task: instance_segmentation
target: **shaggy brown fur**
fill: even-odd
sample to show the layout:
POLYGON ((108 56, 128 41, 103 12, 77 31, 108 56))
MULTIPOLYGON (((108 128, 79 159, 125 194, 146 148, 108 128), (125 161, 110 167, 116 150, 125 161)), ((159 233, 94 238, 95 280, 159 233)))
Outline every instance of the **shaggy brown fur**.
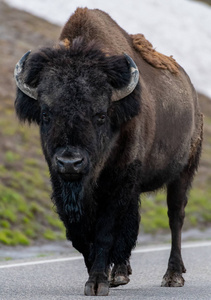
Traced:
POLYGON ((71 48, 72 42, 75 38, 82 35, 87 43, 93 40, 97 43, 103 48, 103 52, 109 52, 110 55, 115 54, 123 54, 123 49, 129 55, 133 57, 133 52, 131 40, 130 36, 113 20, 111 19, 109 15, 104 12, 97 9, 93 10, 90 10, 86 8, 78 8, 75 12, 70 18, 67 22, 62 31, 59 39, 65 46, 68 45, 67 40, 69 40, 70 46, 71 48))
POLYGON ((170 57, 163 55, 164 54, 158 52, 154 49, 153 48, 152 44, 147 40, 143 34, 134 34, 136 35, 131 35, 133 43, 134 48, 140 53, 144 60, 145 60, 150 64, 156 68, 164 69, 168 69, 170 72, 174 73, 178 73, 178 65, 171 55, 170 57))
MULTIPOLYGON (((57 211, 67 230, 67 238, 71 240, 75 248, 83 254, 89 275, 89 278, 85 285, 85 294, 89 296, 99 295, 104 296, 109 293, 108 268, 110 264, 114 265, 111 284, 115 286, 128 283, 130 274, 129 259, 132 249, 135 245, 139 226, 139 207, 140 193, 153 191, 163 186, 167 186, 167 198, 169 223, 172 234, 172 246, 167 271, 162 280, 162 286, 184 286, 182 273, 186 272, 181 255, 181 231, 185 214, 184 210, 187 203, 187 194, 199 162, 203 133, 203 121, 196 92, 188 76, 172 57, 168 57, 155 51, 142 34, 129 35, 107 14, 102 11, 78 8, 63 28, 58 44, 54 49, 44 48, 39 52, 31 53, 25 62, 20 79, 24 79, 23 90, 18 89, 15 105, 20 120, 39 123, 43 150, 50 169, 53 192, 53 198, 57 211), (127 53, 134 61, 139 71, 139 82, 132 93, 112 103, 112 94, 116 89, 120 90, 128 86, 131 75, 123 53, 127 53), (37 100, 30 98, 29 89, 39 95, 37 100)), ((18 65, 23 62, 23 57, 18 65)))
MULTIPOLYGON (((131 48, 128 47, 128 42, 131 43, 128 39, 128 35, 116 24, 116 22, 111 19, 108 19, 108 15, 101 11, 97 10, 92 11, 85 8, 78 8, 74 14, 70 18, 63 30, 60 37, 60 44, 62 44, 66 47, 70 47, 74 38, 81 35, 86 36, 87 41, 90 41, 92 39, 97 40, 101 43, 102 41, 104 45, 103 51, 111 54, 116 53, 116 50, 119 49, 119 45, 123 44, 129 48, 124 50, 131 56, 131 48), (109 45, 109 48, 105 49, 105 44, 109 45), (110 27, 110 22, 114 23, 112 27, 110 27), (118 34, 121 30, 122 35, 118 34), (97 22, 100 26, 96 26, 97 22), (107 43, 104 43, 106 39, 107 43), (104 30, 106 27, 106 31, 104 30), (125 39, 123 38, 125 35, 125 39)), ((168 69, 171 73, 178 74, 178 64, 172 56, 168 57, 160 53, 155 50, 150 42, 145 38, 143 34, 130 35, 132 41, 132 45, 141 55, 144 60, 151 65, 156 68, 163 69, 168 69)))

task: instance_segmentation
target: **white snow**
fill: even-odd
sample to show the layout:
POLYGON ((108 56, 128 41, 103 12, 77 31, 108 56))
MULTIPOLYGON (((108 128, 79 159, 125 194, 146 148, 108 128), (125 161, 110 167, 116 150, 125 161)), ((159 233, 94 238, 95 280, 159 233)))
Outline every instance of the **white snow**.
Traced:
POLYGON ((183 67, 189 75, 197 90, 211 97, 211 7, 205 4, 188 0, 114 0, 110 1, 94 0, 12 0, 7 0, 6 2, 15 7, 25 10, 59 25, 63 26, 69 17, 75 10, 78 7, 98 8, 103 10, 110 14, 117 22, 121 26, 129 33, 143 33, 158 51, 168 55, 172 55, 183 67))

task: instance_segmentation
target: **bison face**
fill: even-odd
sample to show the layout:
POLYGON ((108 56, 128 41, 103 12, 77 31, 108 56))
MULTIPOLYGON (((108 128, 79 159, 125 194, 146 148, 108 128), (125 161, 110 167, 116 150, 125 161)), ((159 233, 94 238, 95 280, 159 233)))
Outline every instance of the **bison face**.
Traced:
POLYGON ((72 46, 68 49, 62 47, 58 48, 45 48, 34 54, 27 53, 16 66, 15 75, 17 86, 17 97, 15 103, 16 112, 20 119, 24 121, 35 122, 40 125, 40 129, 43 151, 49 166, 51 174, 65 181, 78 181, 88 176, 96 179, 107 160, 117 140, 122 122, 126 122, 138 113, 139 107, 139 102, 135 96, 139 75, 136 65, 128 55, 114 56, 106 55, 92 43, 87 45, 81 38, 74 40, 72 46))
POLYGON ((59 74, 60 70, 55 69, 51 75, 52 77, 47 76, 48 72, 39 87, 40 91, 39 103, 40 109, 40 130, 43 149, 45 156, 50 168, 51 172, 57 175, 66 181, 76 181, 81 179, 91 173, 92 177, 96 177, 99 169, 99 165, 103 165, 108 156, 117 132, 112 126, 109 96, 109 87, 106 92, 106 82, 103 78, 103 74, 99 76, 92 74, 95 79, 93 84, 91 81, 89 71, 85 74, 74 79, 71 73, 72 67, 67 72, 67 77, 63 76, 58 83, 59 74))

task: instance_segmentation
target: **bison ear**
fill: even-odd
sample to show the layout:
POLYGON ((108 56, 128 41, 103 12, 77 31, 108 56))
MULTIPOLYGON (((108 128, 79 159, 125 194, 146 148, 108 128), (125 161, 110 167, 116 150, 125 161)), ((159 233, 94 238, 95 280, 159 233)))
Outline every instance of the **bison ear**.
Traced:
POLYGON ((107 57, 107 69, 106 71, 108 76, 108 80, 112 87, 112 97, 111 99, 114 103, 114 101, 118 101, 126 97, 132 93, 136 87, 139 81, 139 72, 138 68, 133 60, 130 56, 125 53, 124 55, 120 56, 107 57))
POLYGON ((20 121, 24 122, 28 121, 29 125, 30 124, 33 122, 37 123, 39 126, 40 120, 40 107, 38 101, 35 100, 31 98, 20 90, 21 89, 17 88, 15 104, 15 107, 16 113, 20 121))
POLYGON ((139 72, 137 67, 133 60, 129 56, 125 54, 126 55, 112 57, 108 57, 109 62, 107 72, 108 76, 108 80, 112 87, 112 104, 110 112, 111 112, 111 119, 114 127, 119 126, 123 123, 127 122, 138 114, 140 110, 140 93, 139 72))
POLYGON ((30 123, 34 122, 39 124, 40 120, 40 108, 38 98, 37 87, 39 83, 41 73, 47 61, 47 56, 44 55, 43 51, 31 54, 31 51, 28 51, 19 61, 16 65, 14 72, 14 75, 17 87, 17 91, 16 95, 15 106, 16 112, 19 119, 24 122, 27 121, 30 123))
POLYGON ((110 85, 111 85, 113 89, 120 89, 122 88, 128 84, 130 79, 130 71, 126 60, 123 54, 119 56, 107 56, 105 61, 105 65, 103 65, 104 72, 106 73, 108 77, 108 81, 110 85))

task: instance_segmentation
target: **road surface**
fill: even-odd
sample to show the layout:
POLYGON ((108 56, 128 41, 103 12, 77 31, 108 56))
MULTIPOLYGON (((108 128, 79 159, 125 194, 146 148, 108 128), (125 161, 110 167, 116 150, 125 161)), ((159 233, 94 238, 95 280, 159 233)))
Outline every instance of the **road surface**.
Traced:
MULTIPOLYGON (((130 283, 126 286, 110 289, 109 297, 96 297, 100 299, 125 299, 129 300, 148 299, 153 300, 168 299, 186 300, 190 299, 199 300, 211 300, 211 242, 202 242, 198 243, 187 243, 183 244, 183 259, 188 272, 184 276, 186 281, 184 288, 166 288, 160 287, 161 279, 165 272, 169 255, 169 247, 165 246, 147 247, 138 248, 133 252, 131 260, 133 271, 130 283)), ((6 262, 0 262, 0 300, 54 300, 72 299, 77 300, 90 298, 83 295, 84 284, 88 277, 86 271, 82 257, 71 253, 71 256, 63 256, 51 258, 40 258, 6 262)))

